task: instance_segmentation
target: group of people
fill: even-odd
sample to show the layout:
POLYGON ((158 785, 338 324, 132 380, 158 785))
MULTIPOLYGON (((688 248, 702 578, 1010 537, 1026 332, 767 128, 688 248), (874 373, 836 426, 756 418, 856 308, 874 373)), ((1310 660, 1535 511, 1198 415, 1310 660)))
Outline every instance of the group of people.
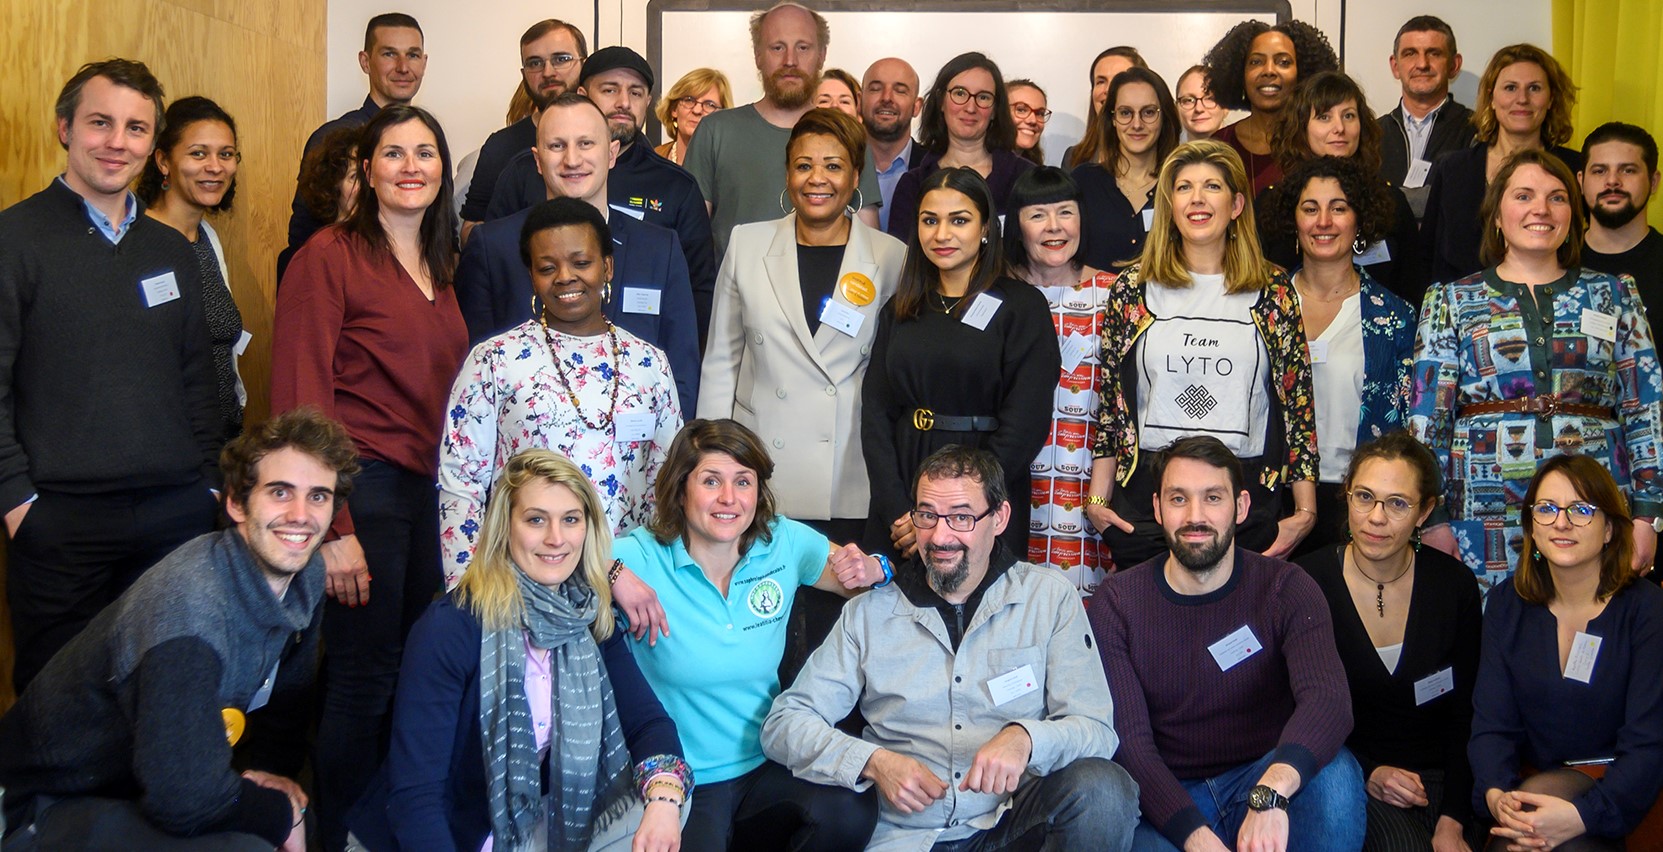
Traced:
POLYGON ((400 12, 372 18, 359 59, 371 89, 363 104, 307 139, 276 293, 269 422, 245 425, 238 357, 249 343, 211 217, 231 208, 241 156, 228 109, 198 95, 170 102, 144 64, 119 58, 85 65, 61 90, 55 117, 67 167, 49 187, 0 214, 0 479, 20 700, 0 721, 3 849, 307 849, 1332 849, 1621 848, 1663 790, 1663 593, 1648 581, 1663 520, 1663 382, 1644 302, 1663 297, 1663 244, 1642 215, 1659 179, 1656 143, 1644 129, 1612 121, 1568 149, 1576 85, 1547 51, 1520 43, 1491 57, 1471 111, 1449 96, 1462 61, 1449 25, 1428 15, 1405 22, 1391 46, 1401 102, 1378 118, 1319 30, 1300 21, 1240 23, 1171 87, 1129 46, 1094 58, 1088 132, 1051 167, 1038 145, 1050 110, 1039 82, 1007 79, 986 53, 954 56, 927 87, 904 59, 879 59, 861 77, 824 67, 830 27, 810 8, 783 1, 750 21, 762 99, 737 107, 722 72, 700 68, 668 87, 654 114, 655 69, 627 46, 590 49, 581 29, 551 18, 525 30, 508 122, 462 159, 416 97, 427 65, 419 23, 400 12), (652 113, 668 137, 656 149, 644 132, 652 113))

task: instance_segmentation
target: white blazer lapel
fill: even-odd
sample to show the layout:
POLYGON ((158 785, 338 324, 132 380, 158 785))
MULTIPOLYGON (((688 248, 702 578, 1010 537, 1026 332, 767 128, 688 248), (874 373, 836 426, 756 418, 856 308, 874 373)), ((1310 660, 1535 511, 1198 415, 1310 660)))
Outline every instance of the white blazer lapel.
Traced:
POLYGON ((821 350, 814 335, 810 333, 804 313, 802 292, 797 261, 797 246, 795 234, 795 215, 791 214, 779 220, 774 238, 763 260, 770 283, 780 308, 802 347, 811 357, 822 372, 829 374, 821 357, 821 350))

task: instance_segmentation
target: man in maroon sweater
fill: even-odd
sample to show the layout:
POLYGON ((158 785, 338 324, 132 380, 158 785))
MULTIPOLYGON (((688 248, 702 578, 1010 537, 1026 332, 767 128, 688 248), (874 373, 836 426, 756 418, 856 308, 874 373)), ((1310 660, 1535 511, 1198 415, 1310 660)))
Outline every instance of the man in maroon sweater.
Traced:
POLYGON ((1157 458, 1155 516, 1164 528, 1170 552, 1116 575, 1099 587, 1088 613, 1115 700, 1114 724, 1122 739, 1116 758, 1139 784, 1142 815, 1133 844, 1136 850, 1358 850, 1363 841, 1365 793, 1359 763, 1341 746, 1353 726, 1346 677, 1334 644, 1330 615, 1319 587, 1298 567, 1234 547, 1235 527, 1247 517, 1249 501, 1239 460, 1215 437, 1193 436, 1176 441, 1157 458))

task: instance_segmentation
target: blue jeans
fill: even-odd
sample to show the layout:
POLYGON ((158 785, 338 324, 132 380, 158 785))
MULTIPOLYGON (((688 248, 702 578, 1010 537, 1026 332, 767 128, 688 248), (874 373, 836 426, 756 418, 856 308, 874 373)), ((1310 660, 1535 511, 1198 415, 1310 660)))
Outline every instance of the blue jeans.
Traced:
MULTIPOLYGON (((1347 749, 1342 747, 1331 761, 1311 779, 1305 780, 1291 801, 1288 811, 1290 825, 1288 851, 1317 850, 1324 852, 1355 852, 1362 847, 1366 827, 1364 782, 1359 764, 1347 749)), ((1269 754, 1257 761, 1211 777, 1181 782, 1210 828, 1228 846, 1233 847, 1247 812, 1247 796, 1272 761, 1269 754)), ((1146 820, 1140 818, 1133 841, 1133 852, 1172 852, 1176 847, 1146 820)))

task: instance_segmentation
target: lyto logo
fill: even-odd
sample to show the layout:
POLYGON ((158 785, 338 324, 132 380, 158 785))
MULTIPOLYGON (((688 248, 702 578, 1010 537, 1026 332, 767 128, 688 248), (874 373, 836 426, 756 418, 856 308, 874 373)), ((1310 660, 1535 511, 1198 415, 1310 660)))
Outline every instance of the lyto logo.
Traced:
POLYGON ((784 593, 779 583, 772 578, 765 578, 754 584, 747 596, 747 604, 751 612, 758 618, 769 618, 780 612, 784 602, 784 593))

